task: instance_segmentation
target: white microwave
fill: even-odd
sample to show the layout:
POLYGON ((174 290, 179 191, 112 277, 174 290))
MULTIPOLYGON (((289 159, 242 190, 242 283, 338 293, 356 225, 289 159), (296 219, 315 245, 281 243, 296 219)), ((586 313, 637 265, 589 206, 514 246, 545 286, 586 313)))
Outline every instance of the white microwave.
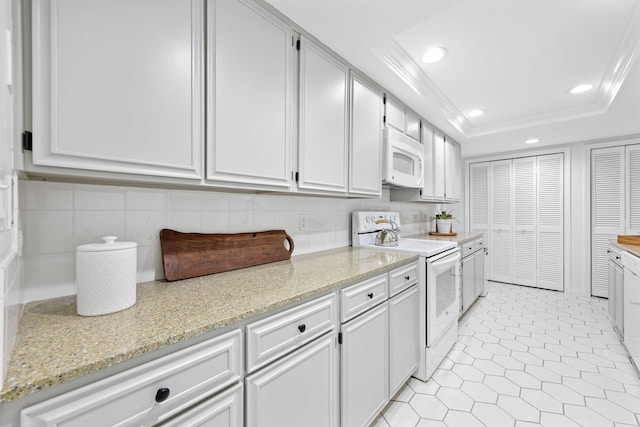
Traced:
POLYGON ((423 186, 424 153, 423 145, 411 138, 392 128, 385 128, 384 133, 384 171, 383 182, 391 186, 397 187, 420 188, 423 186))

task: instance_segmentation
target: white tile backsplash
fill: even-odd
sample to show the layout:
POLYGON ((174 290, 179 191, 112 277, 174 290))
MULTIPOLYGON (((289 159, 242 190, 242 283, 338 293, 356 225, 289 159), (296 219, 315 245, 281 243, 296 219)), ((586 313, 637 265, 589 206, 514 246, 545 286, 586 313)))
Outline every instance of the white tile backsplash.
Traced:
POLYGON ((58 210, 65 210, 69 211, 73 209, 73 188, 72 184, 60 183, 53 183, 37 181, 28 181, 23 183, 26 188, 25 195, 26 195, 23 207, 29 210, 43 210, 47 211, 58 210))
POLYGON ((404 235, 428 231, 426 220, 440 205, 389 202, 389 190, 384 189, 381 199, 352 199, 295 195, 275 195, 186 190, 172 190, 28 181, 21 188, 21 201, 26 199, 24 217, 25 252, 28 256, 24 262, 29 272, 22 287, 24 302, 74 293, 74 262, 76 247, 82 244, 101 241, 103 235, 117 235, 119 239, 138 242, 138 269, 137 280, 141 282, 164 278, 158 232, 164 227, 186 232, 231 233, 284 229, 294 239, 295 255, 351 245, 351 212, 355 210, 393 210, 401 212, 404 235), (306 215, 306 230, 300 230, 300 215, 306 215))
POLYGON ((74 210, 81 210, 104 211, 121 211, 125 209, 125 193, 124 189, 120 187, 85 185, 74 185, 74 210))
POLYGON ((67 252, 67 253, 36 255, 32 255, 25 257, 25 296, 28 301, 50 298, 65 295, 71 295, 76 293, 74 277, 75 261, 75 252, 67 252))
POLYGON ((131 190, 126 192, 125 199, 127 211, 148 211, 152 210, 159 211, 165 211, 167 208, 167 195, 166 191, 158 190, 131 190))
POLYGON ((23 230, 24 242, 24 252, 26 255, 39 254, 47 254, 68 252, 74 250, 73 211, 52 211, 26 210, 24 218, 23 230))
POLYGON ((73 220, 74 222, 74 243, 73 250, 80 245, 91 243, 103 243, 102 236, 117 236, 119 241, 125 241, 125 211, 75 211, 73 220))

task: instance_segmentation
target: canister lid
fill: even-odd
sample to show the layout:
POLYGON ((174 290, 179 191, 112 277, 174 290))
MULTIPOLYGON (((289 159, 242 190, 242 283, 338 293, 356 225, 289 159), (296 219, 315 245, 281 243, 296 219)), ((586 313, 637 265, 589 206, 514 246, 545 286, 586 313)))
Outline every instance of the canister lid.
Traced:
POLYGON ((82 245, 77 247, 77 252, 111 251, 129 249, 138 247, 136 242, 116 242, 117 236, 105 236, 101 238, 104 240, 104 243, 94 243, 82 245))

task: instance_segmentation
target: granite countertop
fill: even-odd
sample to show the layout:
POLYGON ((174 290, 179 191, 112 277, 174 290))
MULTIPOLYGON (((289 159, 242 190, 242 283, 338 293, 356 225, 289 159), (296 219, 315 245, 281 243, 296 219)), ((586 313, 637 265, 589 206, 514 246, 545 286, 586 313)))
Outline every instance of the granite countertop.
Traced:
POLYGON ((617 243, 617 241, 613 240, 610 243, 617 247, 634 255, 640 257, 640 245, 634 245, 617 243))
POLYGON ((419 235, 407 236, 409 238, 419 239, 434 240, 449 241, 454 242, 460 244, 476 239, 483 236, 483 233, 471 232, 457 232, 457 236, 438 236, 426 234, 419 235))
POLYGON ((71 296, 29 303, 25 306, 20 322, 14 351, 10 360, 0 401, 10 401, 65 382, 170 345, 238 322, 334 289, 366 279, 417 259, 417 255, 373 249, 345 247, 337 249, 293 257, 289 260, 175 282, 155 281, 138 284, 136 305, 123 311, 97 317, 81 317, 76 314, 76 296, 71 296))

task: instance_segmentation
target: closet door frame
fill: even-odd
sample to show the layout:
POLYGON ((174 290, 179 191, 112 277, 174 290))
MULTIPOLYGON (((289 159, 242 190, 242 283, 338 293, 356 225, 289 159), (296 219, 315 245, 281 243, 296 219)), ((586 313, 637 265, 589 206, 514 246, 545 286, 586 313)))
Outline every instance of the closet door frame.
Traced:
MULTIPOLYGON (((468 232, 472 231, 470 228, 471 213, 470 215, 470 191, 471 187, 470 176, 470 165, 476 163, 509 160, 524 157, 539 156, 551 154, 558 154, 562 153, 564 158, 563 167, 563 206, 564 210, 563 227, 563 245, 564 249, 563 260, 564 265, 563 274, 564 291, 571 291, 571 278, 572 274, 571 257, 572 247, 571 240, 572 230, 571 225, 572 207, 570 191, 571 181, 571 151, 569 147, 534 150, 506 155, 482 156, 464 159, 465 170, 464 191, 464 230, 468 232)), ((585 222, 590 225, 590 215, 589 218, 585 218, 585 222)), ((588 197, 590 202, 590 194, 588 197)))

